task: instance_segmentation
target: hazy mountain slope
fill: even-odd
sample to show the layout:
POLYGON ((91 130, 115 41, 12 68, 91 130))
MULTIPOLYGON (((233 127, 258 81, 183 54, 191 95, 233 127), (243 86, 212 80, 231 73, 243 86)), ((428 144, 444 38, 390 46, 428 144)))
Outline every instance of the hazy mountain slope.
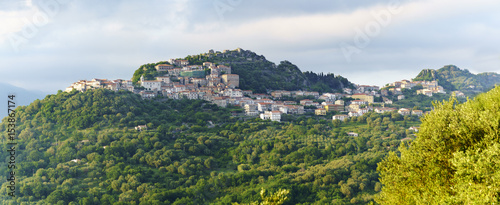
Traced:
POLYGON ((8 84, 4 83, 0 83, 0 119, 6 116, 7 114, 7 105, 8 101, 7 96, 11 94, 15 94, 16 107, 17 106, 24 106, 28 105, 32 102, 37 99, 43 99, 47 94, 40 91, 36 91, 28 90, 8 84))
POLYGON ((484 92, 489 90, 493 88, 496 84, 500 83, 500 75, 496 73, 491 73, 491 72, 475 74, 471 73, 466 69, 461 69, 456 66, 452 65, 448 65, 441 68, 437 70, 431 69, 425 69, 420 72, 414 80, 435 80, 448 91, 453 91, 458 90, 469 93, 474 92, 484 92))

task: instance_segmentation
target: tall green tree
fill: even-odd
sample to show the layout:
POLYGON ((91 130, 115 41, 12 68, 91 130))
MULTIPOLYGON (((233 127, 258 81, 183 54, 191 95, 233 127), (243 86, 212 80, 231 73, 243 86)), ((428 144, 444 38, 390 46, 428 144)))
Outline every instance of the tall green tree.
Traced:
POLYGON ((500 116, 500 87, 497 87, 489 92, 481 95, 475 99, 459 105, 453 97, 448 101, 436 104, 434 111, 424 117, 417 139, 409 145, 399 146, 400 155, 392 152, 379 164, 378 169, 383 187, 377 202, 383 204, 467 204, 471 203, 488 204, 494 204, 499 202, 500 186, 500 146, 499 142, 500 116))

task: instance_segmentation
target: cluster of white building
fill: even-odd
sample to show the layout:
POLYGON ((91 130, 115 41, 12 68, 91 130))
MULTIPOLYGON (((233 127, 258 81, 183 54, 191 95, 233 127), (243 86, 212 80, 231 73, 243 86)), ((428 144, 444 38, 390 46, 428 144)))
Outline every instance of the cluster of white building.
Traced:
POLYGON ((93 79, 89 81, 85 80, 81 80, 71 84, 68 88, 65 89, 65 92, 70 92, 75 89, 81 92, 88 90, 96 89, 101 88, 107 89, 115 91, 121 90, 125 90, 134 91, 133 81, 129 80, 123 80, 119 79, 115 80, 99 79, 93 79))
POLYGON ((179 99, 185 97, 189 99, 202 99, 210 101, 219 100, 225 97, 242 97, 253 93, 250 91, 245 91, 235 88, 239 86, 239 76, 236 74, 231 74, 231 67, 223 65, 216 65, 210 62, 206 62, 201 65, 189 65, 188 60, 173 59, 168 60, 172 64, 159 64, 154 67, 161 74, 154 80, 145 80, 142 75, 139 82, 142 88, 134 88, 132 80, 120 80, 92 79, 91 81, 81 80, 70 85, 65 91, 70 92, 75 89, 82 92, 91 89, 103 88, 115 91, 122 90, 128 90, 139 94, 145 99, 153 98, 159 95, 175 99, 179 99), (211 73, 207 75, 207 71, 211 73))
POLYGON ((351 105, 356 103, 365 104, 369 104, 374 102, 374 96, 365 93, 357 92, 351 95, 339 93, 325 93, 320 96, 318 92, 300 91, 272 91, 270 95, 277 99, 287 96, 291 97, 306 96, 313 98, 300 100, 298 104, 294 101, 276 101, 269 99, 258 99, 244 105, 246 115, 252 116, 259 115, 263 119, 270 119, 274 121, 279 121, 279 114, 304 114, 305 110, 304 107, 314 108, 314 113, 317 115, 326 115, 327 112, 331 111, 344 112, 349 108, 342 99, 344 97, 350 97, 357 99, 351 105), (323 101, 321 104, 311 99, 322 99, 323 101))
MULTIPOLYGON (((406 108, 397 109, 383 106, 386 104, 392 104, 392 100, 388 99, 387 97, 383 97, 383 102, 379 103, 384 107, 374 107, 372 105, 374 102, 374 97, 379 97, 388 95, 387 89, 380 91, 378 86, 357 85, 355 90, 348 89, 344 89, 344 93, 349 93, 352 95, 346 95, 346 97, 350 97, 356 100, 351 101, 349 105, 345 106, 345 110, 347 114, 338 115, 334 115, 331 120, 339 120, 343 121, 352 117, 357 117, 367 113, 371 111, 378 113, 382 113, 396 111, 400 114, 404 116, 409 115, 413 115, 420 116, 424 113, 420 110, 413 110, 406 108)), ((412 82, 405 80, 389 84, 395 88, 390 88, 389 90, 396 94, 402 94, 401 89, 406 88, 410 89, 419 84, 425 85, 425 87, 430 88, 436 88, 442 89, 442 87, 437 85, 437 82, 433 81, 432 82, 426 81, 418 81, 412 82)), ((404 99, 404 95, 398 96, 398 100, 404 99)), ((339 108, 335 111, 341 111, 339 108)), ((318 114, 319 112, 315 113, 318 114)))
POLYGON ((188 60, 170 59, 168 64, 160 64, 155 66, 155 69, 162 75, 153 80, 145 80, 143 75, 138 83, 145 89, 142 93, 152 93, 162 95, 174 99, 179 99, 185 97, 189 99, 197 99, 212 100, 216 97, 228 96, 237 97, 242 97, 246 92, 235 88, 239 86, 239 75, 231 73, 231 67, 223 65, 216 65, 211 62, 206 62, 201 65, 189 65, 188 60), (210 70, 210 74, 206 73, 210 70))
MULTIPOLYGON (((388 85, 393 87, 388 89, 389 92, 390 91, 396 95, 402 94, 402 89, 411 89, 416 86, 418 85, 422 85, 423 89, 421 89, 417 90, 417 94, 421 94, 426 95, 430 97, 432 97, 433 93, 439 93, 446 94, 443 87, 438 85, 438 81, 418 81, 400 80, 402 81, 397 81, 390 84, 391 85, 388 85)), ((384 90, 382 90, 382 95, 388 95, 387 90, 384 90)))
MULTIPOLYGON (((227 66, 217 65, 207 62, 202 65, 189 66, 189 63, 185 60, 177 60, 171 59, 169 64, 160 64, 154 67, 163 74, 154 80, 144 80, 143 75, 139 82, 143 89, 135 89, 131 80, 121 80, 93 79, 89 81, 83 80, 74 83, 66 89, 66 92, 70 92, 75 89, 82 92, 91 89, 103 88, 115 91, 122 90, 128 90, 140 94, 143 98, 148 99, 153 98, 159 95, 174 99, 188 98, 189 99, 201 99, 209 101, 219 106, 224 107, 231 105, 239 106, 245 109, 245 115, 250 116, 259 116, 263 119, 269 119, 273 121, 281 121, 281 114, 305 114, 304 107, 315 108, 316 115, 326 115, 326 112, 333 111, 343 112, 347 110, 350 111, 356 106, 373 103, 373 91, 376 89, 361 86, 354 90, 348 89, 349 93, 356 93, 351 95, 343 93, 323 93, 321 96, 318 92, 308 91, 287 91, 281 90, 273 91, 269 94, 254 94, 253 91, 237 89, 239 85, 239 79, 237 75, 231 74, 231 68, 227 66), (298 103, 294 101, 277 101, 284 97, 308 97, 311 99, 303 99, 298 103), (356 99, 347 108, 344 104, 343 97, 352 97, 356 99), (203 75, 197 71, 205 72, 206 67, 212 72, 204 78, 197 78, 203 75), (320 99, 324 101, 320 104, 312 99, 320 99), (178 68, 174 66, 183 66, 183 68, 178 68), (233 79, 231 76, 237 76, 233 79)), ((361 108, 361 113, 365 110, 361 108)))
POLYGON ((413 115, 417 116, 421 116, 424 114, 422 110, 416 110, 405 108, 395 109, 397 108, 381 107, 374 107, 368 106, 368 107, 360 109, 356 111, 351 111, 346 115, 334 115, 331 120, 338 120, 343 121, 352 117, 357 117, 361 116, 366 113, 373 111, 377 113, 382 113, 396 111, 397 109, 397 113, 398 113, 404 116, 413 115))

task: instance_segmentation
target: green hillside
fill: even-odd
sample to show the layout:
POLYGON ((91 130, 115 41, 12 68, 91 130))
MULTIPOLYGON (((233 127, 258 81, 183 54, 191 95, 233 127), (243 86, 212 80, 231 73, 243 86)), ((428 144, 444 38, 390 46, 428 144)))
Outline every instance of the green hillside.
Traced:
POLYGON ((417 77, 412 80, 416 81, 420 81, 425 80, 430 81, 435 80, 448 91, 453 91, 457 90, 461 91, 465 93, 471 93, 484 92, 489 90, 493 88, 496 84, 500 83, 500 75, 495 73, 487 73, 471 74, 468 70, 459 68, 453 65, 449 65, 437 70, 429 69, 425 69, 420 72, 417 77))
MULTIPOLYGON (((303 72, 295 65, 288 61, 281 61, 278 65, 269 61, 263 56, 247 50, 237 49, 229 51, 210 53, 188 56, 184 59, 189 61, 191 65, 201 65, 205 62, 210 62, 222 65, 231 66, 233 74, 238 74, 240 78, 240 88, 244 90, 251 90, 258 93, 265 93, 269 90, 305 90, 323 92, 334 92, 339 91, 346 87, 353 87, 352 83, 345 78, 339 75, 336 76, 332 73, 325 74, 321 73, 317 74, 312 72, 303 72)), ((141 66, 135 72, 132 78, 134 82, 138 81, 141 75, 144 75, 146 79, 151 79, 162 74, 157 72, 154 66, 166 62, 162 62, 147 64, 141 66)))
MULTIPOLYGON (((15 173, 17 188, 15 199, 9 198, 6 177, 1 178, 0 199, 1 204, 77 204, 216 204, 247 203, 259 201, 261 188, 275 194, 281 188, 289 191, 287 204, 363 204, 371 202, 381 188, 375 168, 389 150, 395 151, 402 140, 413 139, 413 133, 406 128, 420 124, 418 117, 399 116, 396 112, 383 114, 371 113, 342 122, 309 115, 303 116, 287 116, 288 121, 279 123, 257 119, 242 121, 231 116, 229 110, 200 100, 171 100, 155 101, 143 100, 136 94, 99 89, 83 92, 60 92, 16 109, 17 133, 16 169, 15 173), (133 128, 138 125, 148 125, 148 130, 138 132, 133 128), (347 132, 357 132, 359 137, 347 137, 347 132)), ((1 151, 0 156, 0 174, 7 177, 10 171, 7 167, 10 153, 1 151)), ((7 139, 8 118, 4 118, 0 126, 3 150, 8 150, 7 139)))

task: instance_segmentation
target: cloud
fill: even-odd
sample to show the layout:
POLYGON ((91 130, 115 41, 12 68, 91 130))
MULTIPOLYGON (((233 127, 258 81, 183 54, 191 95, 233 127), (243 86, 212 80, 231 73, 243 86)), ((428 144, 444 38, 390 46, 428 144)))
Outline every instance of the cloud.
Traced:
POLYGON ((37 32, 15 52, 7 37, 12 34, 23 35, 22 30, 26 24, 23 19, 32 20, 36 12, 43 12, 40 0, 30 3, 18 4, 11 0, 10 6, 0 9, 0 18, 5 28, 0 31, 0 60, 3 64, 0 76, 14 76, 5 80, 17 86, 31 89, 36 88, 54 92, 67 86, 73 81, 94 78, 130 78, 134 70, 143 64, 205 52, 209 49, 223 50, 240 47, 254 51, 277 63, 282 60, 288 60, 298 65, 303 71, 330 72, 348 77, 352 81, 364 84, 382 84, 403 78, 409 79, 423 68, 437 68, 451 63, 478 72, 497 70, 500 63, 500 53, 495 39, 500 33, 500 15, 494 10, 500 6, 500 2, 488 0, 471 1, 401 0, 400 12, 391 13, 387 24, 380 23, 376 16, 390 11, 391 0, 370 1, 332 1, 322 0, 311 2, 292 0, 285 3, 277 1, 181 0, 167 1, 153 0, 146 3, 135 1, 65 1, 44 26, 37 26, 37 32), (380 30, 376 35, 369 35, 368 43, 351 56, 351 61, 347 61, 339 45, 344 42, 355 46, 356 36, 374 23, 379 24, 380 30), (222 13, 214 6, 217 2, 231 7, 222 13), (13 70, 21 74, 13 75, 13 70))

